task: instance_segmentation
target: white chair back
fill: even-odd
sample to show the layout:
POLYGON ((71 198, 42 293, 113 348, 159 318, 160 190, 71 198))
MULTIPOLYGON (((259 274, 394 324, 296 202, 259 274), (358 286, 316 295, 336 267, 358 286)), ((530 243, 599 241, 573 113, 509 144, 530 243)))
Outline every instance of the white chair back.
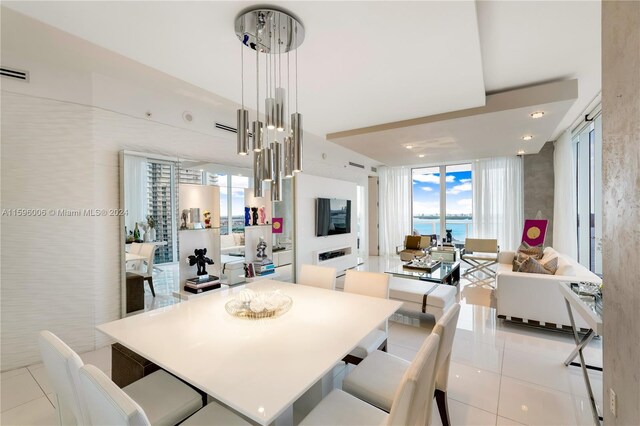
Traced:
POLYGON ((153 266, 155 253, 157 246, 154 244, 147 243, 143 243, 138 254, 145 257, 146 271, 146 275, 151 276, 153 272, 153 266))
POLYGON ((479 239, 465 238, 465 252, 469 252, 474 253, 474 252, 485 253, 498 253, 498 243, 496 239, 479 239))
POLYGON ((430 424, 431 411, 435 385, 435 367, 440 337, 433 332, 424 342, 405 374, 396 391, 387 421, 387 425, 424 426, 430 424))
POLYGON ((88 417, 79 387, 79 380, 78 376, 79 370, 83 365, 83 361, 74 351, 50 331, 41 331, 38 340, 41 356, 50 382, 55 392, 57 400, 56 408, 60 425, 79 425, 88 424, 88 417))
POLYGON ((143 244, 142 243, 138 243, 132 242, 134 243, 130 243, 128 253, 133 254, 139 254, 143 244))
POLYGON ((447 390, 450 363, 451 359, 451 353, 460 312, 460 304, 456 303, 444 314, 436 324, 433 330, 434 333, 440 336, 440 341, 436 364, 436 388, 443 391, 447 390))
POLYGON ((96 367, 91 365, 81 367, 79 375, 81 389, 83 393, 90 419, 90 424, 95 425, 150 426, 150 423, 142 408, 130 397, 114 383, 100 370, 96 367))
POLYGON ((389 298, 389 275, 390 274, 351 270, 347 270, 345 278, 344 291, 350 293, 382 298, 389 298))
MULTIPOLYGON (((351 270, 347 270, 346 273, 344 287, 344 292, 353 293, 363 295, 389 299, 389 275, 390 274, 351 270)), ((388 333, 388 321, 384 321, 378 328, 388 333)))
POLYGON ((314 265, 302 264, 300 276, 297 283, 299 284, 332 290, 335 290, 336 276, 337 271, 336 268, 322 267, 314 265))

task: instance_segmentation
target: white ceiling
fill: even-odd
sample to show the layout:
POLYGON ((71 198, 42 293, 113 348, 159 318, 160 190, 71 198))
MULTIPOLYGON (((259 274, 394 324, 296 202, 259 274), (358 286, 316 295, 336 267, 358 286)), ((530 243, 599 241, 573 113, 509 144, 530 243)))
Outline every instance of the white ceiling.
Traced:
MULTIPOLYGON (((487 93, 559 79, 577 78, 579 86, 578 101, 553 108, 555 128, 543 131, 551 141, 573 121, 600 90, 600 3, 591 1, 547 2, 484 1, 436 2, 303 2, 276 2, 298 16, 305 26, 306 39, 299 51, 300 109, 304 114, 306 129, 319 135, 482 106, 487 93)), ((240 102, 240 46, 233 29, 233 21, 240 12, 259 2, 57 2, 3 1, 3 5, 235 102, 240 102)), ((401 146, 404 135, 391 132, 384 135, 373 135, 358 151, 383 163, 401 146)), ((512 116, 486 117, 498 141, 515 131, 512 116)), ((512 145, 506 152, 497 144, 477 154, 474 146, 465 146, 467 157, 512 154, 512 145)), ((448 123, 450 133, 465 133, 469 124, 453 120, 448 123)), ((252 71, 246 77, 245 93, 255 93, 254 76, 252 71)), ((245 69, 252 70, 253 58, 246 54, 245 69)), ((251 109, 256 106, 252 96, 247 95, 246 102, 251 109)), ((442 141, 433 140, 433 149, 442 141)))
MULTIPOLYGON (((313 1, 280 3, 302 20, 306 32, 305 41, 299 50, 300 110, 304 114, 306 128, 318 134, 484 105, 484 88, 475 2, 321 2, 313 1)), ((240 44, 235 35, 233 24, 239 12, 258 2, 52 2, 2 2, 6 6, 236 102, 240 102, 240 44)), ((255 93, 254 58, 246 51, 246 93, 255 93)), ((255 107, 254 96, 247 96, 248 105, 255 107)))

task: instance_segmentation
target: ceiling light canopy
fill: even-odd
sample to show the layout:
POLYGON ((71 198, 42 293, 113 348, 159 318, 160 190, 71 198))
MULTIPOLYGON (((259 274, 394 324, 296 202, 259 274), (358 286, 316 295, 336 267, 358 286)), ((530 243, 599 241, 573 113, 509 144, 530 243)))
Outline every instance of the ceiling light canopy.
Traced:
POLYGON ((532 113, 531 112, 530 117, 535 119, 543 117, 545 113, 542 111, 536 111, 532 113))
POLYGON ((522 149, 518 151, 517 154, 520 155, 524 155, 526 153, 525 150, 522 149))
POLYGON ((525 141, 528 141, 533 139, 533 136, 531 135, 526 135, 521 138, 525 141))
POLYGON ((425 157, 425 154, 419 154, 418 157, 421 158, 425 157))
POLYGON ((256 119, 252 122, 254 161, 254 193, 256 197, 262 195, 262 182, 268 182, 271 186, 271 193, 273 201, 281 201, 282 175, 284 170, 284 177, 291 177, 296 172, 302 172, 302 152, 303 134, 302 115, 298 111, 298 98, 297 49, 303 42, 305 33, 302 24, 294 17, 285 11, 268 8, 256 8, 242 14, 235 20, 235 32, 241 43, 241 75, 242 105, 237 114, 237 154, 246 156, 249 152, 249 113, 244 104, 244 46, 252 49, 256 55, 256 119), (295 96, 293 108, 289 100, 290 75, 295 77, 295 96), (261 66, 263 62, 264 82, 263 97, 261 97, 261 66), (261 121, 260 106, 264 102, 264 122, 261 121), (288 53, 295 50, 295 56, 291 62, 288 53), (286 78, 286 91, 283 83, 286 78), (291 115, 287 123, 287 114, 291 115), (284 168, 280 165, 284 159, 284 168))
POLYGON ((414 147, 411 145, 406 145, 406 149, 411 149, 414 147))

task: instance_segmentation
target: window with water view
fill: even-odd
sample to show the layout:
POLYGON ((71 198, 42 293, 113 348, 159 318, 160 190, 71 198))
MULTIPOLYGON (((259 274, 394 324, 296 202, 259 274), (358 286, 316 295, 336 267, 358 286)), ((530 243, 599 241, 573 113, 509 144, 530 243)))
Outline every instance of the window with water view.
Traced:
POLYGON ((413 169, 412 173, 413 215, 413 229, 423 235, 436 234, 440 240, 446 236, 445 229, 452 230, 453 242, 462 244, 466 238, 471 236, 472 230, 472 175, 470 163, 461 165, 439 166, 413 169))

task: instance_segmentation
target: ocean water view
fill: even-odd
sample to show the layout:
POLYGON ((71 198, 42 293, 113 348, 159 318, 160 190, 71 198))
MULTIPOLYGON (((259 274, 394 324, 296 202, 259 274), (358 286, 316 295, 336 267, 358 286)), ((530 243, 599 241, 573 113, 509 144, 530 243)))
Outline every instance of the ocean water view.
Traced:
MULTIPOLYGON (((454 241, 457 241, 463 243, 466 238, 471 236, 473 223, 471 219, 458 219, 456 220, 447 220, 445 229, 451 229, 454 241)), ((439 219, 425 219, 414 217, 413 220, 413 229, 418 231, 421 234, 440 234, 440 223, 439 219)))

